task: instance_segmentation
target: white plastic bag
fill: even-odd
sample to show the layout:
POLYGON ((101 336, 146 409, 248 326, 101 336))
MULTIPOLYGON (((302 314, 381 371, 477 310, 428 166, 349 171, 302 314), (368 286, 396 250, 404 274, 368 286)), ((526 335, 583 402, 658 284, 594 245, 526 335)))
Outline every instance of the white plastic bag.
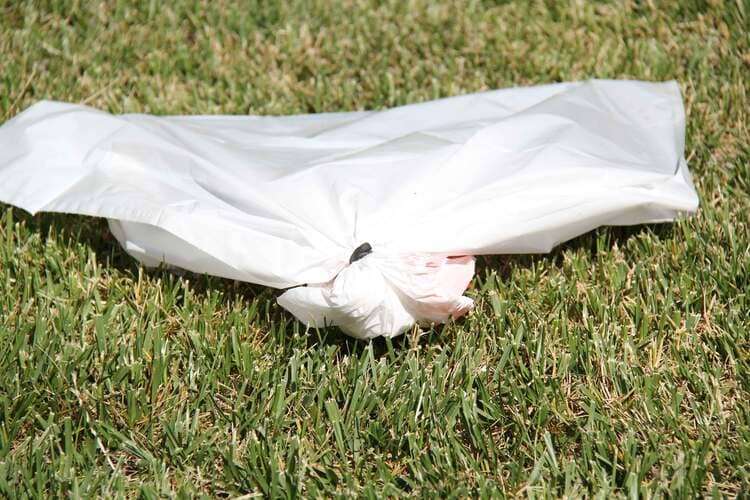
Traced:
POLYGON ((440 322, 464 314, 472 305, 462 294, 473 275, 473 254, 546 252, 559 243, 602 225, 622 225, 667 221, 697 208, 698 201, 684 158, 684 112, 678 87, 674 82, 590 81, 508 89, 455 97, 379 111, 271 117, 245 116, 160 117, 136 114, 114 115, 75 104, 42 101, 0 126, 0 200, 29 210, 77 213, 108 218, 113 233, 129 254, 149 266, 163 262, 189 270, 281 288, 293 287, 280 296, 279 303, 308 325, 335 324, 359 339, 398 334, 420 320, 440 322))

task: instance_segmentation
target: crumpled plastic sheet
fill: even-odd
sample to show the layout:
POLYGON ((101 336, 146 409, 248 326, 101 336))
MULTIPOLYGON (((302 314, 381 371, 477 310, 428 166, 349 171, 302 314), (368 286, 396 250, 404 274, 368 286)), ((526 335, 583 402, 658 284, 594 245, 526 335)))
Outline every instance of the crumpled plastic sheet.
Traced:
POLYGON ((473 301, 463 295, 474 271, 473 255, 546 252, 559 243, 601 226, 666 222, 697 209, 698 200, 684 157, 685 117, 677 83, 595 80, 498 90, 409 105, 387 110, 270 117, 250 116, 155 116, 139 114, 112 115, 86 106, 42 100, 0 126, 0 200, 31 212, 52 211, 107 217, 113 233, 128 253, 149 267, 164 262, 178 268, 287 289, 277 301, 309 326, 337 325, 356 338, 398 335, 419 321, 443 322, 469 312, 473 301), (354 260, 351 255, 366 242, 372 250, 354 260))

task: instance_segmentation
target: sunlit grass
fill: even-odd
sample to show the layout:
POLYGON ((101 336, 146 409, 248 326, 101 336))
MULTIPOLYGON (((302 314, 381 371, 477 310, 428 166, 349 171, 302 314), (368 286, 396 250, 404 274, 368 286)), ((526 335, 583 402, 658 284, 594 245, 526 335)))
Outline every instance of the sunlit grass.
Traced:
POLYGON ((682 88, 689 120, 686 152, 702 202, 698 215, 672 225, 602 229, 578 238, 546 256, 481 257, 471 292, 478 308, 465 320, 391 341, 356 342, 335 331, 307 331, 274 303, 277 291, 216 278, 143 270, 120 249, 102 220, 67 215, 30 215, 0 206, 0 496, 97 495, 108 496, 215 495, 332 496, 521 494, 531 496, 736 495, 750 491, 750 318, 750 98, 750 6, 741 0, 664 2, 660 11, 650 2, 411 2, 392 1, 178 2, 7 2, 0 7, 0 119, 7 119, 41 98, 81 102, 113 112, 270 114, 373 109, 504 86, 590 78, 676 79, 682 88))

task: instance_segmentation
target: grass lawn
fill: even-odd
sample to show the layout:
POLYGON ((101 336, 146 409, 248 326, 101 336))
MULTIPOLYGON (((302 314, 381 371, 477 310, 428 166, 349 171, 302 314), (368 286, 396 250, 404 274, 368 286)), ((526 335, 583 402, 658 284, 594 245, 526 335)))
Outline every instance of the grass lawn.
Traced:
POLYGON ((373 109, 506 86, 591 78, 677 79, 683 91, 688 119, 686 154, 702 201, 698 215, 672 225, 601 229, 568 243, 548 255, 483 257, 471 291, 478 308, 461 321, 388 341, 356 342, 335 330, 307 331, 274 303, 279 291, 210 277, 142 269, 120 249, 103 220, 58 214, 34 216, 0 205, 0 496, 215 496, 444 495, 599 496, 730 496, 750 494, 750 5, 744 1, 556 2, 295 0, 273 2, 177 1, 0 2, 0 122, 42 98, 86 103, 112 112, 274 114, 373 109))

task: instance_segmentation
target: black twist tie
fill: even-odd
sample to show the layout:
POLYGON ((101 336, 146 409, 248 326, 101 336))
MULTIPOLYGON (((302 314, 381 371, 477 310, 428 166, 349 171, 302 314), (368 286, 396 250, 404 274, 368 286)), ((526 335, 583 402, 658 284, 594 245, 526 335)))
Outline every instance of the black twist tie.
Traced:
POLYGON ((349 262, 350 264, 361 259, 372 252, 372 248, 369 243, 365 242, 356 248, 351 255, 349 262))

